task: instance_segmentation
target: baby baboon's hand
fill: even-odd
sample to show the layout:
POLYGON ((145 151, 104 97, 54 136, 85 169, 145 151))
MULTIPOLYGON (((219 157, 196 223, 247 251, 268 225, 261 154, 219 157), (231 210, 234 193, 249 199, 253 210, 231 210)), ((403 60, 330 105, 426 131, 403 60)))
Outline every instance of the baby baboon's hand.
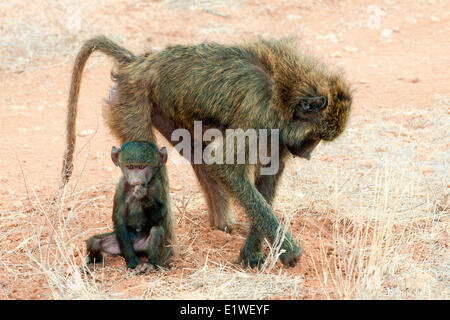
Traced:
POLYGON ((137 199, 141 199, 145 197, 147 194, 147 188, 142 186, 136 186, 134 190, 134 195, 137 199))

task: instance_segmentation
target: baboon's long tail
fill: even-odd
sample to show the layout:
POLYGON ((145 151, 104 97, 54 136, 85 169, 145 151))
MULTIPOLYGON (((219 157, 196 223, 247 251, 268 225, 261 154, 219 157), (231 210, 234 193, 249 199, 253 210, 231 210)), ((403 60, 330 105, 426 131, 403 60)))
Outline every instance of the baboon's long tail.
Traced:
POLYGON ((128 64, 136 58, 131 52, 115 43, 104 36, 98 36, 86 41, 78 53, 74 64, 68 103, 68 109, 66 125, 66 149, 63 162, 62 177, 62 185, 66 184, 70 178, 73 168, 73 156, 76 140, 76 128, 77 106, 79 93, 82 77, 82 73, 89 56, 95 51, 99 51, 114 58, 119 64, 128 64))

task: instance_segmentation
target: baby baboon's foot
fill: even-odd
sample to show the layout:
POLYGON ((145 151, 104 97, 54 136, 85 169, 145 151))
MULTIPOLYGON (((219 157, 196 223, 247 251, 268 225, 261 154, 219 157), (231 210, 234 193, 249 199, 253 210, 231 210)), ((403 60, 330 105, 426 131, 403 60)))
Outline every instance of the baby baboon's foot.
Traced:
POLYGON ((136 274, 145 274, 149 273, 154 270, 155 270, 155 267, 150 263, 141 263, 137 265, 134 271, 135 271, 136 274))
POLYGON ((245 266, 247 266, 251 268, 258 267, 262 266, 265 260, 265 256, 263 252, 261 251, 255 252, 254 250, 253 252, 246 250, 242 249, 239 256, 238 263, 242 263, 245 266))
POLYGON ((282 247, 285 251, 285 252, 280 255, 280 259, 283 264, 284 265, 288 267, 295 267, 298 262, 300 259, 303 250, 299 245, 295 243, 292 247, 291 245, 290 248, 286 249, 282 247))

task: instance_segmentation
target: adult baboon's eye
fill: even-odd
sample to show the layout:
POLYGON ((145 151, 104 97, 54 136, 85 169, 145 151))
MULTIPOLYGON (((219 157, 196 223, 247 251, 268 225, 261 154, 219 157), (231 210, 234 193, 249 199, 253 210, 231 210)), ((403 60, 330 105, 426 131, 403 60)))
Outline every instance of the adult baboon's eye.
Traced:
POLYGON ((294 121, 299 120, 301 119, 301 115, 303 111, 303 109, 301 105, 299 103, 294 111, 293 118, 294 121))

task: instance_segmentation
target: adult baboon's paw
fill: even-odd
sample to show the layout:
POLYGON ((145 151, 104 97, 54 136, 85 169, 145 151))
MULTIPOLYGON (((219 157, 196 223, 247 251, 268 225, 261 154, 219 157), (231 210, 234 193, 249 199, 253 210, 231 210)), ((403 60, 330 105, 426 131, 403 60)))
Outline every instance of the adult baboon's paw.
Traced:
POLYGON ((300 259, 303 250, 299 245, 296 246, 290 250, 285 250, 285 252, 280 255, 280 259, 283 264, 287 267, 295 267, 298 262, 300 259))
POLYGON ((262 266, 265 260, 265 256, 263 252, 262 251, 258 252, 253 252, 247 253, 243 251, 241 251, 238 261, 238 263, 240 263, 251 268, 258 267, 262 266))

